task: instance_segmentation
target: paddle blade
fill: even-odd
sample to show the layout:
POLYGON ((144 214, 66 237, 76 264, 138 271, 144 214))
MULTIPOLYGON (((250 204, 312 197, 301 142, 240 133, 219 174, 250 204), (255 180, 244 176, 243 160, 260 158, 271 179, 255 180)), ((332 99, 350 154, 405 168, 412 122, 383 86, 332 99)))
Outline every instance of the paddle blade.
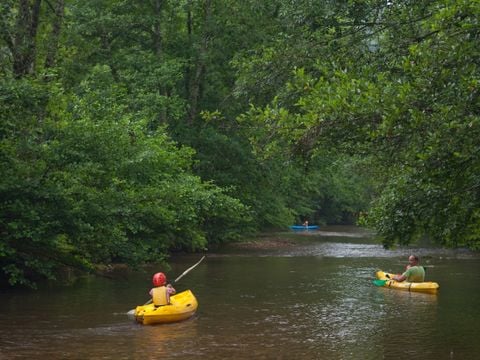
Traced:
POLYGON ((375 279, 377 280, 373 280, 373 284, 376 286, 377 286, 381 287, 385 285, 388 280, 383 280, 375 279))

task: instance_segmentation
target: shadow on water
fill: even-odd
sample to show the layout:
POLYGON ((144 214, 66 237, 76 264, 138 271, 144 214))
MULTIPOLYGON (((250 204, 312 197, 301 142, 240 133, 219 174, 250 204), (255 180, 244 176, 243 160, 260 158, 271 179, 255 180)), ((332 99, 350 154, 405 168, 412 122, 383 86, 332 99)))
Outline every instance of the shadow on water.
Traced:
MULTIPOLYGON (((199 310, 193 318, 182 323, 154 326, 138 325, 126 316, 127 311, 147 300, 151 274, 162 269, 153 267, 116 280, 92 278, 81 281, 71 288, 54 288, 32 292, 18 291, 4 292, 0 298, 0 358, 71 359, 154 359, 158 358, 221 359, 454 359, 473 359, 480 353, 479 333, 480 313, 480 259, 478 255, 459 250, 455 251, 432 248, 406 248, 388 251, 363 232, 356 236, 355 229, 333 228, 330 234, 275 234, 268 238, 278 241, 251 244, 247 247, 238 246, 228 247, 209 254, 206 260, 174 286, 179 290, 192 289, 199 302, 199 310), (419 253, 429 268, 427 276, 441 284, 439 295, 403 292, 372 286, 375 269, 401 271, 410 252, 419 253)), ((177 276, 199 259, 199 254, 172 257, 169 279, 177 276)))

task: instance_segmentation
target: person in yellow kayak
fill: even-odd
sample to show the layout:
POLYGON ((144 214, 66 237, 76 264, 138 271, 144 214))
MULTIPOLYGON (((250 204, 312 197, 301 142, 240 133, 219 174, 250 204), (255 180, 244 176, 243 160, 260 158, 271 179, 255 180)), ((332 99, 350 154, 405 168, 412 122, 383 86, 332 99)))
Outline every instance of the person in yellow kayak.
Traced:
POLYGON ((424 267, 419 265, 419 260, 418 256, 414 255, 410 255, 408 260, 409 264, 407 265, 406 270, 403 274, 393 276, 393 280, 401 282, 405 281, 412 282, 424 282, 425 276, 425 271, 424 267))
POLYGON ((150 290, 149 294, 151 295, 153 304, 156 306, 161 306, 170 304, 170 295, 176 294, 176 291, 171 284, 167 284, 167 279, 164 273, 160 272, 153 275, 153 279, 152 280, 154 287, 150 290))

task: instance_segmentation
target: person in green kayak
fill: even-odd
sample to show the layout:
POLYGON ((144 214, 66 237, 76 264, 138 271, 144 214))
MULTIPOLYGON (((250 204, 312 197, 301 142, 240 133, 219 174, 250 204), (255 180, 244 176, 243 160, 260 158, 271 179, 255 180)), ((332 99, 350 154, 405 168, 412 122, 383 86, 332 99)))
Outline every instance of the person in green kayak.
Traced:
POLYGON ((419 260, 418 256, 414 255, 410 255, 408 260, 409 264, 407 265, 406 270, 403 274, 394 276, 393 279, 400 282, 406 281, 411 282, 423 282, 425 278, 425 271, 424 267, 419 265, 419 260))
POLYGON ((176 290, 169 284, 167 284, 167 279, 164 273, 161 272, 154 274, 152 281, 154 286, 149 293, 152 297, 152 301, 155 306, 159 306, 168 305, 170 302, 170 295, 176 294, 176 290))

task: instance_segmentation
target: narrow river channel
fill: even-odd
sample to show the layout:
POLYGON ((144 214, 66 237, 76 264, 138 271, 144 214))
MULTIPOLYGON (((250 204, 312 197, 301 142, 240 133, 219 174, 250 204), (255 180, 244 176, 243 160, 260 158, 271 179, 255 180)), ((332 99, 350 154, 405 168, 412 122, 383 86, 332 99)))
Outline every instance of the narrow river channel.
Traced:
MULTIPOLYGON (((317 232, 273 234, 279 241, 245 247, 235 246, 209 252, 202 263, 175 285, 177 291, 191 289, 199 301, 198 313, 188 321, 166 325, 144 326, 136 323, 126 315, 127 311, 147 301, 151 275, 163 269, 153 268, 112 278, 83 278, 70 287, 51 287, 37 291, 7 290, 0 293, 0 359, 261 359, 476 359, 480 353, 480 255, 464 250, 449 250, 426 246, 386 251, 369 235, 353 227, 329 227, 317 232), (427 279, 441 284, 438 295, 404 292, 374 286, 372 282, 376 269, 399 273, 406 266, 408 255, 413 252, 420 256, 422 265, 427 266, 427 279)), ((174 256, 168 275, 173 279, 198 260, 202 255, 174 256)))

